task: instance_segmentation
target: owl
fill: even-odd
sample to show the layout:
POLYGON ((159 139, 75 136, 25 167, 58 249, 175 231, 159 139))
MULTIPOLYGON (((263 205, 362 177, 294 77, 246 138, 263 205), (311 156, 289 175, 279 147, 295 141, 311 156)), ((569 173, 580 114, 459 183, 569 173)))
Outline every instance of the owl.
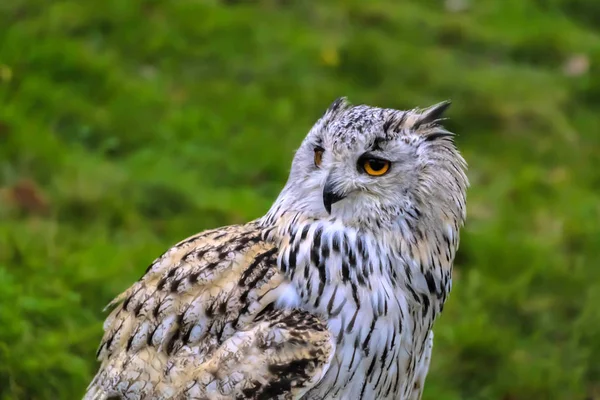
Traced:
POLYGON ((459 243, 459 231, 466 219, 466 164, 454 144, 453 135, 440 124, 449 102, 407 111, 352 105, 343 98, 336 100, 311 129, 294 156, 289 178, 274 204, 264 216, 246 224, 208 230, 181 241, 151 263, 141 278, 109 305, 113 309, 104 324, 104 335, 97 353, 101 366, 88 388, 84 399, 419 399, 429 367, 433 342, 432 327, 450 292, 452 266, 459 243))

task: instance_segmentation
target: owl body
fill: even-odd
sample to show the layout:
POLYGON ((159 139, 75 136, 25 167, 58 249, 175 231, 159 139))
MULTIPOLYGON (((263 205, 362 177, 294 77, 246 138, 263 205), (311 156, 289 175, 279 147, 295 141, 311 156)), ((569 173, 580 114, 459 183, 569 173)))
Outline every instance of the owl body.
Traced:
POLYGON ((361 106, 352 107, 344 101, 336 101, 315 125, 296 154, 288 182, 267 215, 245 225, 227 227, 201 233, 174 246, 152 263, 142 278, 113 302, 115 307, 105 324, 105 334, 98 353, 102 366, 86 392, 86 399, 396 399, 419 400, 431 358, 434 322, 450 292, 452 263, 458 246, 459 229, 465 219, 465 164, 451 141, 451 135, 437 123, 445 105, 405 112, 361 106))
MULTIPOLYGON (((334 221, 308 221, 303 223, 295 219, 292 228, 283 228, 280 234, 275 233, 276 241, 282 243, 278 266, 292 284, 285 299, 278 304, 283 308, 298 307, 324 317, 335 344, 335 352, 326 372, 318 385, 307 393, 305 399, 418 399, 428 367, 433 335, 431 329, 435 316, 440 312, 450 288, 450 266, 447 262, 429 266, 430 259, 421 259, 421 255, 431 254, 418 246, 416 237, 399 236, 392 230, 375 232, 346 227, 334 221), (422 271, 437 270, 437 276, 424 275, 422 271)), ((454 256, 451 248, 439 243, 432 243, 450 258, 454 256)), ((452 227, 442 226, 439 233, 440 237, 452 232, 452 227)))

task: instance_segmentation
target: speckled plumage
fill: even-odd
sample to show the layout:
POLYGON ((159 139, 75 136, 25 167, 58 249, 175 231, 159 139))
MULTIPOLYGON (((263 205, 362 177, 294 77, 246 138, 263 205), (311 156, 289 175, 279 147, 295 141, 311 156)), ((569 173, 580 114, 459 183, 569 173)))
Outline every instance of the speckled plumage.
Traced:
POLYGON ((343 98, 335 102, 311 130, 294 157, 289 181, 266 216, 245 225, 225 227, 201 233, 175 245, 151 264, 142 278, 111 303, 114 308, 104 325, 105 333, 98 352, 101 368, 89 387, 84 399, 405 399, 420 399, 431 356, 433 339, 432 326, 450 291, 452 265, 459 241, 459 230, 465 219, 466 164, 452 143, 452 136, 438 122, 447 104, 443 103, 424 110, 400 111, 363 106, 352 107, 343 98), (392 168, 383 176, 369 176, 356 165, 366 155, 389 160, 392 168), (337 201, 328 213, 324 191, 332 191, 337 201), (324 149, 321 166, 314 163, 314 148, 324 149))

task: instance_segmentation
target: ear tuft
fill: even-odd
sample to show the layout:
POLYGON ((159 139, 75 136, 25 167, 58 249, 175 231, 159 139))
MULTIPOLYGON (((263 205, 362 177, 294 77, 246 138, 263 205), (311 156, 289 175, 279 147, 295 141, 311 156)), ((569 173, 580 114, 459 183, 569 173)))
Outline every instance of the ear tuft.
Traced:
POLYGON ((440 120, 441 120, 444 114, 451 104, 451 100, 446 100, 430 107, 422 111, 421 116, 413 128, 416 129, 422 125, 425 125, 435 123, 440 120))
POLYGON ((345 110, 349 108, 350 107, 350 103, 348 101, 346 97, 339 97, 330 105, 324 114, 324 118, 328 119, 345 110))

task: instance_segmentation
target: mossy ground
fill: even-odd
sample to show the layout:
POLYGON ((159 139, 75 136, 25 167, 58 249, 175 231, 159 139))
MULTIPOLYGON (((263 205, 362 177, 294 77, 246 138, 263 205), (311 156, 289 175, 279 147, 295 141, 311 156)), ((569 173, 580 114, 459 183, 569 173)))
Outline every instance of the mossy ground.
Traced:
POLYGON ((94 357, 107 302, 137 279, 153 258, 179 239, 206 228, 246 221, 264 214, 285 181, 293 151, 312 124, 335 97, 346 95, 352 102, 398 108, 425 106, 451 97, 448 127, 459 134, 457 141, 470 166, 469 216, 455 270, 454 291, 437 326, 433 360, 424 399, 600 399, 600 3, 595 0, 482 0, 467 2, 467 9, 454 13, 443 0, 295 2, 291 1, 111 0, 6 0, 0 6, 0 399, 79 399, 97 367, 94 357))

